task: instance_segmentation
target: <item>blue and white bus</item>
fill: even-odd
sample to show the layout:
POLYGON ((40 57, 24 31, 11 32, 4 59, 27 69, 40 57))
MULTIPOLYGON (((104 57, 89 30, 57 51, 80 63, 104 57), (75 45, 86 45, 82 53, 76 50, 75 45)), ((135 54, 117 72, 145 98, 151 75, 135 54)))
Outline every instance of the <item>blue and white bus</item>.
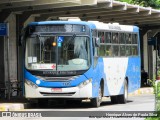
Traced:
POLYGON ((54 99, 59 98, 67 100, 68 99, 75 99, 77 100, 90 99, 93 106, 95 107, 99 107, 102 101, 102 97, 106 96, 111 98, 111 103, 126 103, 127 101, 128 93, 137 90, 140 86, 140 51, 139 28, 135 26, 122 25, 116 24, 107 24, 99 22, 89 21, 91 22, 75 21, 45 21, 43 22, 33 22, 27 25, 28 26, 24 29, 23 40, 23 44, 25 53, 24 58, 24 65, 25 63, 24 72, 24 82, 25 90, 24 94, 27 99, 37 99, 41 101, 51 98, 54 99))

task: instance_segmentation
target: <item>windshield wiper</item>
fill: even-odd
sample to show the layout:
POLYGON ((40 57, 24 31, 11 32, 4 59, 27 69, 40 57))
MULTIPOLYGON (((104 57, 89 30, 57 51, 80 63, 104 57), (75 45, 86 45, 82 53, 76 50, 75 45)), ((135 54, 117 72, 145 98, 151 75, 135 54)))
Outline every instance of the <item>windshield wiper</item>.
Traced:
POLYGON ((77 34, 73 34, 73 36, 69 39, 67 43, 69 44, 71 42, 75 39, 76 35, 77 34))
POLYGON ((76 36, 76 34, 74 33, 71 39, 71 40, 75 40, 74 39, 76 36))

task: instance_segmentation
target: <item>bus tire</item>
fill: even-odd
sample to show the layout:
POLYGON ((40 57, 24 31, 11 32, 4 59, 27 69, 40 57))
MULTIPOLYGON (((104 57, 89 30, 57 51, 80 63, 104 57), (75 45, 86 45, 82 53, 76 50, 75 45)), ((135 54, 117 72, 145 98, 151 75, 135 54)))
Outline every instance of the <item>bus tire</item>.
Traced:
POLYGON ((127 103, 128 95, 128 84, 126 80, 125 79, 124 86, 124 94, 118 96, 119 103, 123 104, 127 103))
POLYGON ((100 105, 102 101, 102 86, 100 86, 99 89, 98 97, 94 98, 91 99, 91 103, 93 107, 100 107, 100 105))

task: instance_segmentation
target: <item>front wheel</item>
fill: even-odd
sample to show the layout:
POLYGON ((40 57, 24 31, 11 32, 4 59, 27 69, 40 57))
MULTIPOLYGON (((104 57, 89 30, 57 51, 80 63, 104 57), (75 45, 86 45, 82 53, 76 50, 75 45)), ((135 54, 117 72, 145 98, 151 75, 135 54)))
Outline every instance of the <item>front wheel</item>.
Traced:
POLYGON ((98 97, 94 98, 91 99, 91 103, 93 107, 100 107, 100 105, 102 101, 102 94, 101 85, 99 88, 99 92, 98 97))

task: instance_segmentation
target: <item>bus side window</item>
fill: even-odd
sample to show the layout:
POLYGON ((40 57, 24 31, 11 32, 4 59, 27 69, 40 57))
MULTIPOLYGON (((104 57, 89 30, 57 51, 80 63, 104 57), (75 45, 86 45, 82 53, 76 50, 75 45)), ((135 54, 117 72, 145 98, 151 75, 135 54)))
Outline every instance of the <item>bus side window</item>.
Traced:
POLYGON ((112 33, 112 43, 119 44, 119 42, 118 33, 112 33))
POLYGON ((128 46, 127 44, 126 49, 126 56, 131 56, 132 54, 131 47, 133 46, 128 46))
POLYGON ((120 45, 120 56, 125 56, 126 52, 126 50, 125 45, 120 45))
POLYGON ((106 56, 112 56, 112 50, 113 52, 112 47, 111 45, 106 45, 106 56))
POLYGON ((113 47, 112 55, 115 56, 119 56, 119 40, 118 33, 116 32, 114 33, 113 31, 112 36, 112 42, 113 44, 112 49, 113 47))
POLYGON ((123 33, 119 33, 119 43, 121 44, 125 44, 125 34, 123 33))
POLYGON ((132 34, 132 44, 137 44, 137 34, 132 34))
POLYGON ((131 39, 131 34, 130 33, 126 33, 126 44, 131 44, 132 40, 131 39))
POLYGON ((132 55, 137 56, 138 54, 138 46, 133 46, 132 49, 132 55))
POLYGON ((105 35, 105 43, 111 43, 111 32, 106 32, 105 35))
POLYGON ((92 44, 93 52, 93 56, 97 56, 97 48, 95 46, 95 40, 97 37, 97 32, 98 31, 94 30, 92 32, 92 44))
POLYGON ((113 45, 113 56, 119 56, 119 46, 117 45, 113 45))
POLYGON ((98 35, 99 40, 100 38, 100 43, 104 43, 104 32, 100 32, 99 30, 98 35))
POLYGON ((107 45, 100 45, 99 50, 99 54, 97 55, 101 56, 105 56, 106 46, 107 45))
POLYGON ((126 55, 126 51, 125 40, 126 36, 125 38, 126 34, 124 33, 119 33, 119 37, 120 49, 120 56, 125 56, 126 55))
POLYGON ((137 34, 132 34, 132 55, 137 56, 138 54, 138 41, 137 43, 138 39, 137 34))
POLYGON ((126 38, 125 36, 126 42, 126 56, 131 56, 132 54, 132 49, 131 42, 132 44, 131 35, 130 33, 126 33, 126 38))

